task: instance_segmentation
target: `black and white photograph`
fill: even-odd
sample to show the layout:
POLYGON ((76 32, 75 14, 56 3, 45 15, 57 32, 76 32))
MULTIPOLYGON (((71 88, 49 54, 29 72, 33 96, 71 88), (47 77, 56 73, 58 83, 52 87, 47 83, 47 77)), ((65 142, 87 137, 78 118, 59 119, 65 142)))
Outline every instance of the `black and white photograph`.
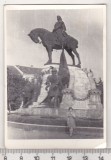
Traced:
POLYGON ((106 142, 106 6, 104 5, 6 5, 4 8, 4 41, 5 63, 5 143, 8 148, 12 147, 43 148, 47 145, 47 148, 55 148, 59 146, 73 148, 92 148, 105 146, 106 142), (15 146, 13 142, 17 142, 15 146))

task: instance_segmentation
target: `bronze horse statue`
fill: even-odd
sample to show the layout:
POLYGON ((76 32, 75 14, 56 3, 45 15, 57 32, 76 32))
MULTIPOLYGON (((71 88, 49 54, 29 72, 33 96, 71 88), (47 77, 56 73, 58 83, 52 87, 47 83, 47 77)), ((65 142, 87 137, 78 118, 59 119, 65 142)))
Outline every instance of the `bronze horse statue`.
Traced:
MULTIPOLYGON (((36 43, 41 43, 42 41, 43 46, 45 47, 48 53, 48 57, 49 59, 45 65, 53 63, 52 62, 52 53, 53 49, 59 50, 62 49, 62 45, 59 40, 56 34, 56 33, 48 31, 48 30, 40 28, 37 28, 33 30, 28 34, 32 40, 33 41, 36 43), (41 38, 41 42, 40 41, 41 38)), ((81 67, 81 63, 79 55, 76 49, 78 48, 78 41, 72 37, 68 35, 67 35, 65 39, 64 48, 68 53, 72 59, 74 67, 75 65, 75 59, 74 54, 75 54, 78 60, 78 64, 75 66, 80 67, 81 67)))

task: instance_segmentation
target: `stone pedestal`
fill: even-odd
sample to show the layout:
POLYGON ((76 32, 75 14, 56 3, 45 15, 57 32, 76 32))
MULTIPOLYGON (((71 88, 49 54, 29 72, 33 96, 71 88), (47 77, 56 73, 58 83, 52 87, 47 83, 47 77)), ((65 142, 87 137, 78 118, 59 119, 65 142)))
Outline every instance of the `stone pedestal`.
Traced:
POLYGON ((72 107, 77 117, 82 118, 98 119, 102 119, 103 117, 103 108, 100 99, 100 91, 96 89, 94 84, 92 80, 93 80, 92 75, 87 75, 87 73, 81 69, 73 66, 68 66, 70 77, 69 87, 64 89, 63 91, 63 95, 61 105, 60 103, 60 108, 48 108, 50 107, 43 103, 42 103, 45 99, 47 97, 48 93, 45 88, 46 86, 46 82, 47 78, 50 74, 50 69, 51 67, 55 67, 58 71, 59 68, 59 65, 46 65, 42 71, 42 84, 40 94, 38 98, 38 101, 36 102, 28 108, 27 109, 23 109, 20 113, 21 114, 35 115, 43 117, 59 117, 66 118, 69 106, 70 107, 72 107))
POLYGON ((91 86, 89 78, 87 76, 86 72, 84 72, 81 68, 73 67, 69 66, 70 78, 69 89, 73 90, 74 94, 74 95, 76 98, 77 99, 85 99, 87 96, 90 89, 91 91, 91 86))
POLYGON ((89 78, 91 90, 96 89, 96 84, 95 84, 93 72, 90 70, 87 74, 88 78, 89 78))
POLYGON ((64 89, 63 94, 62 103, 61 101, 60 108, 64 109, 68 109, 70 107, 74 105, 74 98, 73 93, 74 95, 73 91, 74 90, 72 90, 68 88, 66 89, 64 89))
MULTIPOLYGON (((89 92, 90 89, 91 91, 91 87, 89 78, 87 76, 86 72, 85 72, 80 68, 79 68, 72 66, 68 66, 69 71, 70 75, 69 90, 71 89, 73 91, 75 98, 76 96, 75 102, 77 105, 75 106, 84 106, 85 108, 85 104, 89 102, 86 100, 89 92), (79 103, 79 105, 77 101, 80 100, 79 103)), ((40 94, 38 98, 38 104, 39 104, 44 101, 44 100, 47 96, 48 93, 47 92, 45 88, 46 86, 46 82, 47 78, 50 74, 50 68, 53 67, 57 69, 58 71, 59 69, 59 65, 55 65, 51 64, 53 65, 48 65, 43 68, 42 73, 42 84, 40 94)), ((63 98, 64 99, 63 102, 65 99, 69 99, 67 101, 73 105, 74 102, 71 101, 73 101, 71 96, 69 95, 64 95, 63 98), (67 98, 64 97, 67 96, 67 98)), ((71 104, 69 104, 70 107, 71 104)), ((87 104, 86 107, 87 109, 87 104)))
POLYGON ((83 99, 76 98, 74 94, 73 90, 72 90, 68 88, 63 91, 63 96, 62 101, 60 107, 60 108, 65 109, 69 109, 67 108, 72 107, 74 109, 88 109, 89 107, 89 101, 88 96, 83 99))
POLYGON ((89 94, 90 94, 89 99, 89 103, 92 104, 101 104, 101 100, 100 95, 101 95, 101 91, 97 89, 94 89, 90 91, 89 94))
MULTIPOLYGON (((50 108, 35 107, 31 108, 25 108, 21 110, 17 110, 13 112, 16 114, 27 116, 37 116, 43 118, 51 118, 49 117, 56 118, 65 119, 67 120, 68 109, 58 108, 50 108)), ((76 116, 76 118, 93 119, 103 119, 103 110, 101 109, 74 109, 74 112, 76 116)))

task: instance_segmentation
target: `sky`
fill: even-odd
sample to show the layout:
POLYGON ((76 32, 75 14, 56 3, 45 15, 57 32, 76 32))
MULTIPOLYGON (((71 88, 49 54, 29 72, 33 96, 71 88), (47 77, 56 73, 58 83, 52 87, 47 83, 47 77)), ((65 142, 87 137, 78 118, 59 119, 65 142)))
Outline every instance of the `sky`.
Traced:
MULTIPOLYGON (((97 9, 98 8, 88 9, 58 9, 54 8, 56 9, 50 9, 20 10, 7 10, 6 13, 6 23, 5 38, 5 42, 6 58, 7 56, 6 63, 9 65, 21 65, 26 66, 43 67, 44 63, 48 60, 48 55, 45 48, 41 44, 37 44, 32 41, 29 37, 28 35, 30 31, 36 28, 44 28, 50 31, 52 31, 53 30, 57 15, 61 16, 66 26, 67 32, 70 35, 78 40, 78 48, 77 50, 80 56, 81 60, 82 68, 92 69, 96 78, 103 77, 103 23, 104 25, 103 18, 103 11, 101 8, 97 9)), ((53 63, 54 62, 59 62, 60 60, 61 51, 58 51, 54 50, 52 54, 53 63)), ((66 59, 68 64, 72 64, 72 61, 69 55, 65 52, 66 59)))

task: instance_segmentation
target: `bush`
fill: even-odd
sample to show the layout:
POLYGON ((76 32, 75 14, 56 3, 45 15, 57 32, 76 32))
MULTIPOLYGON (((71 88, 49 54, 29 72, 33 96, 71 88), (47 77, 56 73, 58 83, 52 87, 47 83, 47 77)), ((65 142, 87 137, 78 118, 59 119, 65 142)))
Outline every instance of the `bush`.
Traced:
POLYGON ((24 88, 26 82, 25 81, 22 77, 23 76, 15 75, 7 73, 7 93, 8 107, 9 110, 9 103, 11 107, 11 110, 14 110, 19 108, 23 100, 22 95, 24 88))

